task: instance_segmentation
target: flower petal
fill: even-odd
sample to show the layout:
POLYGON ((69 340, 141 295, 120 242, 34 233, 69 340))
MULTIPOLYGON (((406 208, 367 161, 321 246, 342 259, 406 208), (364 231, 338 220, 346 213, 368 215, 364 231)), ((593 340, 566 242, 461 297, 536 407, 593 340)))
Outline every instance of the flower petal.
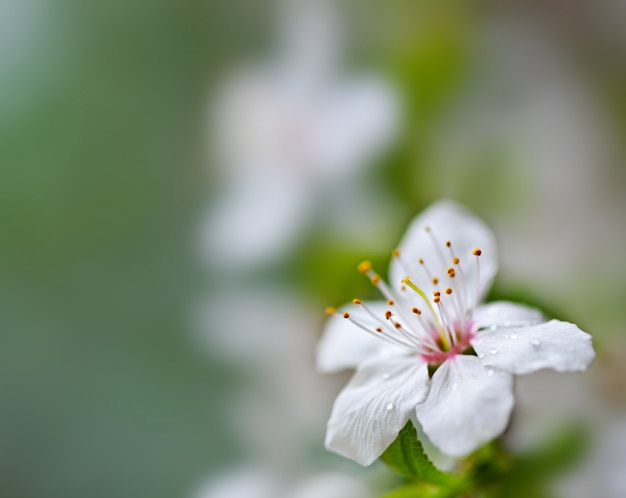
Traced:
POLYGON ((467 307, 481 300, 490 286, 497 271, 497 248, 493 234, 483 222, 458 203, 445 199, 434 204, 413 220, 399 245, 400 256, 392 260, 390 271, 390 282, 396 289, 400 288, 402 278, 408 274, 416 285, 424 290, 427 294, 436 289, 425 269, 427 268, 431 276, 436 277, 442 282, 450 281, 445 270, 453 265, 451 251, 460 261, 460 268, 454 282, 457 286, 464 284, 467 307), (472 252, 477 246, 482 251, 479 270, 472 252), (446 241, 451 241, 451 248, 446 247, 446 241), (419 264, 420 259, 424 260, 424 265, 419 264), (476 284, 477 271, 480 277, 476 284))
POLYGON ((480 331, 471 342, 484 365, 515 374, 525 374, 545 368, 549 368, 559 371, 579 371, 587 369, 595 357, 590 335, 582 331, 575 324, 555 320, 524 327, 504 327, 493 330, 480 331))
POLYGON ((416 405, 425 399, 428 391, 428 366, 416 356, 407 356, 369 362, 361 366, 348 384, 336 399, 328 425, 325 443, 326 448, 366 466, 375 461, 394 440, 409 418, 416 405))
POLYGON ((504 301, 498 301, 480 306, 475 310, 473 317, 473 322, 478 328, 524 326, 540 323, 545 321, 542 312, 538 309, 529 307, 525 305, 504 301))
MULTIPOLYGON (((335 372, 345 369, 357 367, 361 362, 377 358, 383 358, 398 354, 405 355, 406 351, 400 347, 369 334, 348 320, 339 315, 332 315, 326 325, 321 339, 318 344, 316 358, 318 371, 329 373, 335 372)), ((374 329, 378 324, 363 310, 362 306, 350 304, 340 308, 347 311, 365 325, 374 329)), ((388 306, 384 301, 365 303, 373 312, 383 317, 388 306)))
POLYGON ((478 358, 467 355, 459 355, 443 363, 433 375, 430 392, 425 402, 417 406, 416 413, 424 431, 434 445, 444 453, 451 456, 464 456, 502 433, 506 428, 514 402, 512 390, 513 385, 512 376, 506 373, 483 367, 478 358))

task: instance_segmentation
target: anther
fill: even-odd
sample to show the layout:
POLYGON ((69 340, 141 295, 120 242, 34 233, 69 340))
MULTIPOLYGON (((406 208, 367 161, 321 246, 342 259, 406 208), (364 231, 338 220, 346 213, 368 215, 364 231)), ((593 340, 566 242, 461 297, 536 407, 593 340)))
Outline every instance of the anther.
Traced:
POLYGON ((372 269, 372 265, 370 261, 363 261, 357 266, 357 270, 362 273, 366 273, 370 271, 372 269))
POLYGON ((459 263, 459 259, 458 257, 454 257, 452 261, 453 261, 453 264, 458 265, 459 263))
POLYGON ((479 248, 475 248, 472 252, 472 254, 476 256, 480 256, 482 253, 481 249, 479 248))
POLYGON ((395 304, 393 300, 389 299, 391 300, 388 300, 387 302, 389 306, 393 306, 395 304))
POLYGON ((437 285, 439 283, 439 279, 437 277, 433 277, 432 279, 432 283, 435 285, 437 285))
POLYGON ((350 314, 348 312, 344 312, 342 316, 344 316, 342 317, 346 319, 350 318, 350 314))
POLYGON ((399 257, 400 255, 400 251, 399 249, 395 249, 392 251, 392 255, 395 257, 399 257))
POLYGON ((449 248, 451 247, 451 243, 450 241, 446 241, 445 245, 447 245, 445 246, 449 248))
POLYGON ((336 308, 334 307, 328 307, 325 309, 325 313, 328 315, 332 315, 336 312, 336 308))
POLYGON ((356 305, 361 305, 362 303, 362 301, 360 299, 356 298, 351 301, 356 305))
POLYGON ((380 327, 376 327, 375 330, 376 332, 381 333, 382 333, 382 328, 380 327))
POLYGON ((421 315, 421 310, 415 307, 414 308, 413 306, 412 311, 414 314, 421 315))
POLYGON ((433 295, 436 297, 439 297, 441 293, 439 292, 441 291, 433 291, 433 295))
POLYGON ((430 233, 431 229, 430 226, 426 226, 425 229, 426 232, 429 233, 430 233))
POLYGON ((449 295, 452 294, 453 291, 452 288, 449 287, 445 289, 445 293, 449 295))
POLYGON ((447 273, 450 278, 456 277, 455 276, 455 269, 451 267, 447 269, 447 273))
POLYGON ((424 261, 421 257, 419 260, 419 264, 423 265, 424 263, 424 261))
POLYGON ((389 310, 388 309, 385 313, 385 318, 389 320, 393 315, 393 313, 389 310))
POLYGON ((433 300, 434 302, 434 303, 438 304, 440 301, 440 296, 438 295, 436 295, 433 300))
POLYGON ((396 329, 400 329, 402 326, 399 322, 395 322, 394 325, 394 326, 396 329))
POLYGON ((371 279, 371 281, 373 285, 377 285, 380 281, 380 277, 378 275, 374 275, 371 279))

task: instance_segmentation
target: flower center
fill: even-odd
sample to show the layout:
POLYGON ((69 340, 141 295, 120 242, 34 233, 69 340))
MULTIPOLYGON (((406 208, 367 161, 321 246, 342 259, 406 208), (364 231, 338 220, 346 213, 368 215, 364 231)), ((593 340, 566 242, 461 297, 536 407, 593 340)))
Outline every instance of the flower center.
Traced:
MULTIPOLYGON (((476 332, 472 317, 478 296, 479 262, 482 251, 477 248, 470 252, 475 257, 474 280, 469 283, 461 266, 460 258, 455 254, 450 241, 441 246, 429 228, 425 227, 436 250, 437 261, 427 262, 420 258, 418 262, 425 275, 415 281, 427 283, 433 289, 431 298, 410 276, 405 276, 394 291, 373 271, 371 263, 365 260, 357 267, 360 272, 366 274, 387 300, 385 310, 369 306, 359 299, 352 300, 363 312, 351 314, 346 311, 341 315, 367 332, 403 348, 421 357, 431 366, 437 366, 454 355, 471 353, 470 341, 476 332), (477 286, 473 296, 469 293, 468 284, 477 286), (432 272, 434 267, 441 275, 432 272)), ((392 254, 408 275, 414 266, 403 260, 399 250, 394 250, 392 254)), ((336 313, 335 308, 329 308, 328 313, 336 313)))

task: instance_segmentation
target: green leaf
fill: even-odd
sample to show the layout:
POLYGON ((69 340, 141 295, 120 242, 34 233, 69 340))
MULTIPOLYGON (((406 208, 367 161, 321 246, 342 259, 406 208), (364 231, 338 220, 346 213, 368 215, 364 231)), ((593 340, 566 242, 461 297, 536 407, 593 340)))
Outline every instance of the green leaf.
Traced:
POLYGON ((441 485, 448 485, 453 483, 456 479, 450 474, 443 472, 436 468, 426 455, 420 442, 417 436, 417 432, 411 421, 409 420, 396 439, 387 449, 383 454, 381 458, 389 467, 404 477, 441 485))

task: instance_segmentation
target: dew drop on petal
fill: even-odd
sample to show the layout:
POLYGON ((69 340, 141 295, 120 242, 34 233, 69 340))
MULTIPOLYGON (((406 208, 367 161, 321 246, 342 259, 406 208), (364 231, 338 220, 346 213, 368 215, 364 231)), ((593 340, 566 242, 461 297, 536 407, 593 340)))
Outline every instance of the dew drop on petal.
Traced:
POLYGON ((489 328, 489 330, 493 331, 497 330, 498 326, 496 325, 491 325, 489 328))
POLYGON ((530 342, 533 347, 537 348, 541 345, 541 341, 538 339, 535 338, 530 341, 530 342))
POLYGON ((486 370, 487 375, 489 376, 493 376, 495 371, 493 368, 489 367, 487 367, 486 370))
POLYGON ((390 402, 391 403, 388 403, 385 407, 386 410, 389 411, 393 410, 394 408, 394 404, 390 402))
POLYGON ((385 381, 390 379, 391 378, 391 374, 389 373, 385 373, 382 375, 382 379, 385 380, 385 381))
POLYGON ((481 359, 482 359, 486 356, 484 352, 482 352, 477 356, 481 359))
POLYGON ((491 348, 489 351, 490 354, 493 355, 497 354, 497 349, 495 348, 491 348))

